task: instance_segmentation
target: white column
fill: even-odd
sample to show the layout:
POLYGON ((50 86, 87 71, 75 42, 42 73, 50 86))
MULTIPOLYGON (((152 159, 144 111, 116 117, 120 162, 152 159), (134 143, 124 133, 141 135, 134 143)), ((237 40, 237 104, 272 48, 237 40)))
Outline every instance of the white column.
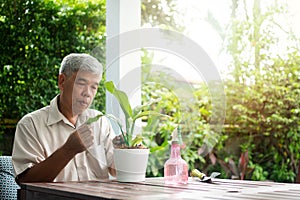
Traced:
MULTIPOLYGON (((140 51, 130 52, 126 52, 126 55, 120 55, 120 48, 122 41, 113 39, 124 32, 140 28, 141 22, 141 4, 140 0, 106 0, 106 21, 107 43, 111 42, 113 40, 113 45, 106 45, 106 80, 112 80, 118 88, 126 92, 133 107, 141 104, 141 66, 140 51)), ((108 93, 106 93, 106 112, 111 113, 123 119, 123 114, 116 100, 108 93)))

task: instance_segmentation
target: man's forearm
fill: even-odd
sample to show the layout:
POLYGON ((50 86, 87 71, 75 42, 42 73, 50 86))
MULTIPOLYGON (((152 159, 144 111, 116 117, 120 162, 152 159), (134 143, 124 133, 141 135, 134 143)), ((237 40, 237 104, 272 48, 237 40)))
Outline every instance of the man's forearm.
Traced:
POLYGON ((25 182, 52 182, 60 172, 69 162, 76 154, 67 151, 65 148, 62 147, 57 150, 49 157, 45 160, 37 164, 31 168, 27 170, 18 176, 17 181, 18 183, 25 182))

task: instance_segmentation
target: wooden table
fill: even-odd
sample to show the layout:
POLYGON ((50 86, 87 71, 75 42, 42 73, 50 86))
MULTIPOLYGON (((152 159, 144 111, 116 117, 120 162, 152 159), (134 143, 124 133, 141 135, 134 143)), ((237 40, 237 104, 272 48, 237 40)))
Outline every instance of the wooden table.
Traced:
POLYGON ((120 183, 114 180, 106 180, 94 182, 70 182, 48 183, 23 183, 18 197, 22 200, 34 200, 41 199, 46 200, 53 199, 57 200, 68 199, 72 200, 85 199, 89 200, 100 199, 137 199, 141 200, 174 199, 217 199, 224 200, 247 199, 255 200, 256 199, 266 199, 270 200, 277 199, 283 200, 290 199, 300 200, 300 184, 292 184, 256 181, 246 181, 222 179, 213 179, 213 183, 205 183, 194 180, 190 178, 188 185, 179 185, 173 186, 165 185, 162 178, 147 178, 145 182, 135 183, 120 183))

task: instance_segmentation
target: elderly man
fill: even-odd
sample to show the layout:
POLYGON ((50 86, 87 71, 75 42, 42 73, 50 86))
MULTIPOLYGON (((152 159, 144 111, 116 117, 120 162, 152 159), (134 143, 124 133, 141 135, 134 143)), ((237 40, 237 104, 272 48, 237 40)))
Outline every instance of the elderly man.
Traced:
POLYGON ((91 124, 86 124, 86 120, 99 114, 101 112, 89 108, 96 94, 100 82, 102 78, 102 66, 97 59, 87 54, 74 54, 67 55, 63 60, 59 71, 58 82, 58 86, 61 92, 51 101, 50 105, 28 114, 23 117, 17 124, 12 156, 14 168, 17 176, 16 179, 18 183, 23 182, 40 182, 63 181, 80 181, 106 179, 110 175, 115 176, 113 160, 113 147, 112 140, 115 136, 110 123, 105 117, 101 117, 98 121, 91 124))

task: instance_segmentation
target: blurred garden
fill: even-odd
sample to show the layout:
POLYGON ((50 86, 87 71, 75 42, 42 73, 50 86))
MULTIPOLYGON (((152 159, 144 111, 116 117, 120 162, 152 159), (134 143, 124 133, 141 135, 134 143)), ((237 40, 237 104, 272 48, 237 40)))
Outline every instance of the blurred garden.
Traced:
MULTIPOLYGON (((221 178, 249 179, 254 180, 270 180, 280 182, 295 182, 300 156, 300 38, 289 28, 282 25, 287 22, 280 19, 288 14, 289 10, 283 0, 274 1, 264 8, 258 0, 247 1, 231 0, 228 11, 229 21, 225 23, 218 21, 213 12, 205 13, 205 20, 220 35, 222 48, 220 51, 225 52, 229 62, 224 66, 227 70, 222 76, 226 99, 226 117, 221 133, 215 133, 210 122, 212 111, 211 94, 205 82, 192 83, 193 101, 183 101, 169 88, 162 85, 158 79, 168 80, 168 74, 162 72, 159 77, 148 77, 154 57, 154 52, 142 50, 142 101, 147 102, 154 98, 162 98, 152 109, 171 115, 173 120, 164 123, 153 117, 145 118, 144 122, 152 122, 152 126, 144 125, 145 144, 150 148, 151 153, 148 164, 147 176, 163 176, 163 165, 168 157, 170 134, 177 125, 181 123, 183 139, 186 145, 181 152, 183 157, 188 163, 190 169, 196 168, 208 174, 214 171, 221 171, 221 178), (214 148, 209 152, 203 154, 204 139, 208 134, 214 148)), ((1 72, 0 101, 0 155, 10 155, 16 124, 20 118, 27 113, 48 105, 50 101, 58 92, 56 81, 61 60, 66 55, 72 52, 83 52, 87 53, 96 48, 99 60, 105 67, 105 48, 106 34, 105 21, 106 9, 105 0, 80 0, 76 1, 66 0, 0 0, 0 30, 1 36, 0 55, 1 72)), ((179 11, 175 0, 142 0, 141 12, 142 16, 142 26, 158 27, 184 33, 186 29, 182 14, 179 11)), ((99 87, 98 94, 92 106, 105 113, 105 92, 103 87, 99 87)), ((203 4, 208 1, 198 1, 203 4)), ((99 84, 103 85, 104 80, 99 84)))

